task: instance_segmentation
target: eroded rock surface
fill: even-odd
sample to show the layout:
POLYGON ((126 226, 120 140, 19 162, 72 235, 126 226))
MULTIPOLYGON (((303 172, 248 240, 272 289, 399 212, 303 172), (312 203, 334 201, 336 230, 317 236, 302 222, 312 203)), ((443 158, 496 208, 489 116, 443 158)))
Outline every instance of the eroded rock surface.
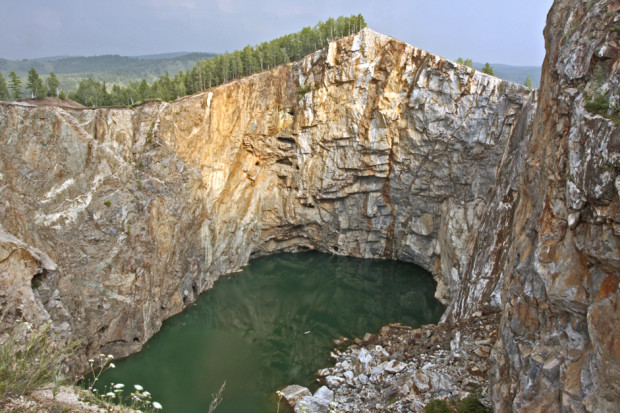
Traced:
MULTIPOLYGON (((494 224, 481 231, 463 285, 470 286, 460 291, 452 310, 453 315, 467 315, 476 303, 471 300, 472 291, 483 288, 499 301, 502 313, 500 337, 491 354, 493 369, 491 376, 495 408, 499 411, 618 411, 620 407, 620 313, 618 289, 620 281, 620 176, 620 132, 617 103, 620 90, 620 1, 583 2, 564 0, 555 2, 548 16, 545 32, 547 54, 544 62, 539 101, 531 136, 515 160, 523 165, 517 184, 498 184, 490 209, 502 210, 506 217, 497 219, 500 236, 492 237, 494 224), (586 109, 586 103, 599 95, 610 103, 603 116, 586 109)), ((501 168, 499 175, 512 173, 510 168, 501 168)))
MULTIPOLYGON (((487 374, 489 370, 489 353, 498 336, 496 328, 498 314, 477 312, 466 320, 425 326, 415 330, 410 327, 394 324, 383 327, 377 335, 367 333, 364 339, 356 339, 354 344, 343 350, 336 349, 331 355, 335 365, 317 372, 318 379, 332 394, 331 398, 321 405, 315 402, 317 394, 294 398, 295 412, 313 411, 352 412, 384 411, 389 412, 420 412, 433 399, 449 400, 453 398, 464 399, 472 392, 479 392, 484 403, 490 404, 487 374)), ((310 392, 305 388, 297 388, 297 394, 310 392)), ((325 389, 319 395, 326 394, 325 389)))
POLYGON ((474 236, 487 206, 487 198, 508 138, 531 117, 531 91, 467 68, 366 29, 292 64, 245 78, 172 103, 151 102, 134 109, 83 109, 2 104, 0 108, 1 170, 0 221, 8 234, 48 255, 56 270, 42 273, 30 304, 44 307, 51 319, 62 324, 65 335, 86 337, 86 356, 103 352, 122 356, 137 350, 159 329, 162 320, 181 310, 223 274, 236 271, 252 257, 276 252, 310 249, 362 257, 378 257, 417 262, 434 272, 440 284, 439 296, 445 303, 458 287, 462 271, 467 267, 474 236))

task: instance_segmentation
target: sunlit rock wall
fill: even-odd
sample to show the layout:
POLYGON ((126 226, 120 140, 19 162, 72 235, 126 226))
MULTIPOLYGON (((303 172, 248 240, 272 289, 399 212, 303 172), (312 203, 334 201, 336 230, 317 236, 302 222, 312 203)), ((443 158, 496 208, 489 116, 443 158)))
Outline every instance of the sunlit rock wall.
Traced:
MULTIPOLYGON (((377 257, 413 261, 432 271, 439 283, 438 297, 447 303, 457 290, 469 261, 494 182, 509 139, 520 141, 533 112, 533 96, 527 88, 502 81, 366 29, 292 64, 254 75, 172 103, 152 102, 133 109, 77 109, 0 104, 0 217, 6 250, 40 251, 47 259, 31 270, 33 292, 21 301, 6 299, 2 309, 13 319, 43 308, 61 334, 84 338, 85 355, 112 352, 120 356, 137 350, 159 329, 162 320, 183 309, 222 274, 238 270, 252 257, 276 252, 310 249, 362 257, 377 257)), ((11 271, 2 271, 0 281, 7 286, 15 281, 11 271)))

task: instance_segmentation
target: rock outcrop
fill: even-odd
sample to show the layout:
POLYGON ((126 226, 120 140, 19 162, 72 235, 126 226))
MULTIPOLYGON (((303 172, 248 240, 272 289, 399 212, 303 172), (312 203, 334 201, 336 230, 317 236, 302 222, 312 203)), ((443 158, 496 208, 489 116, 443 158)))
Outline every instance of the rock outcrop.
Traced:
POLYGON ((620 407, 620 311, 618 289, 620 281, 620 134, 618 105, 620 88, 620 1, 599 1, 583 2, 563 0, 555 2, 548 16, 545 32, 547 54, 544 63, 537 110, 531 133, 522 142, 510 141, 512 164, 500 167, 493 197, 460 290, 445 318, 466 317, 475 307, 488 302, 498 302, 502 313, 499 339, 491 352, 493 397, 497 411, 617 411, 620 407), (590 101, 607 101, 606 107, 597 109, 590 101))
POLYGON ((473 316, 478 309, 501 312, 501 322, 491 356, 492 397, 497 410, 613 410, 619 399, 618 297, 620 262, 619 196, 620 140, 617 122, 619 1, 557 0, 550 12, 546 31, 547 51, 540 92, 505 82, 366 29, 296 62, 169 103, 151 102, 132 109, 118 108, 87 109, 0 103, 0 301, 6 324, 19 317, 35 321, 52 320, 57 334, 83 339, 83 354, 73 367, 79 372, 89 356, 103 352, 123 356, 136 351, 159 329, 162 320, 182 310, 223 274, 235 271, 255 257, 275 252, 311 249, 340 254, 412 261, 432 271, 438 282, 437 296, 449 306, 443 319, 453 323, 473 316), (586 102, 607 99, 608 111, 588 112, 586 102))
MULTIPOLYGON (((81 109, 5 104, 0 106, 1 171, 2 179, 0 220, 5 232, 29 248, 44 251, 52 263, 30 271, 37 280, 30 306, 44 307, 56 326, 70 336, 87 337, 86 353, 125 355, 139 349, 159 328, 162 320, 181 310, 223 274, 236 271, 252 257, 276 252, 310 249, 362 257, 379 257, 416 262, 433 271, 440 283, 440 297, 447 303, 468 263, 475 234, 487 207, 487 197, 510 136, 533 116, 531 91, 467 68, 366 29, 290 65, 263 72, 172 103, 152 102, 133 109, 81 109)), ((10 270, 2 279, 13 282, 10 270)))

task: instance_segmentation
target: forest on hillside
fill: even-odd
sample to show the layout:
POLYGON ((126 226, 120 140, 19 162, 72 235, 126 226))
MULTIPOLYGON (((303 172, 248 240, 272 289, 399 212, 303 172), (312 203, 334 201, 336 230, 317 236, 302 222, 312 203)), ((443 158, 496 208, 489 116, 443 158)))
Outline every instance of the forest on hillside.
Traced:
MULTIPOLYGON (((327 45, 329 41, 355 33, 367 26, 362 15, 353 15, 349 17, 331 18, 312 27, 305 27, 300 31, 254 46, 249 45, 242 49, 217 55, 209 58, 199 58, 190 69, 180 70, 171 76, 167 70, 152 81, 145 77, 139 80, 131 81, 124 85, 114 82, 110 88, 105 80, 99 80, 93 76, 84 76, 77 85, 75 90, 66 90, 61 80, 61 75, 51 72, 46 79, 42 79, 34 66, 29 70, 24 91, 21 85, 21 78, 12 70, 5 81, 0 70, 0 100, 17 99, 21 97, 35 97, 51 96, 68 97, 86 106, 92 107, 105 106, 131 106, 147 100, 159 99, 169 101, 210 88, 229 81, 296 60, 327 45)), ((112 68, 118 63, 120 56, 112 56, 106 66, 112 68)), ((71 59, 61 59, 56 62, 68 60, 64 67, 71 66, 71 59)), ((87 63, 81 62, 82 67, 87 63)))
MULTIPOLYGON (((331 41, 357 32, 367 26, 363 15, 353 15, 348 17, 331 18, 312 27, 305 27, 299 32, 285 35, 276 39, 222 54, 188 54, 177 56, 163 56, 126 57, 114 55, 73 58, 52 58, 44 60, 13 62, 0 59, 0 100, 16 100, 23 97, 68 97, 88 107, 113 106, 131 106, 145 101, 158 99, 168 101, 199 92, 226 82, 293 61, 324 47, 331 41), (25 81, 20 75, 24 65, 33 62, 38 63, 28 68, 25 81), (5 79, 2 73, 3 68, 13 68, 5 79), (38 72, 49 73, 44 79, 38 72)), ((481 64, 459 58, 460 63, 517 83, 524 83, 530 87, 537 87, 540 76, 540 68, 497 65, 481 64)))
POLYGON ((114 55, 107 55, 82 57, 67 57, 40 59, 13 60, 0 59, 0 72, 6 76, 13 71, 25 83, 29 70, 33 68, 41 76, 46 76, 53 72, 60 82, 62 88, 66 93, 76 90, 80 81, 86 78, 91 77, 100 82, 105 82, 109 85, 127 86, 130 82, 144 79, 150 82, 157 80, 162 73, 175 73, 182 70, 191 69, 198 59, 207 59, 217 55, 213 53, 183 53, 175 56, 133 57, 114 55))

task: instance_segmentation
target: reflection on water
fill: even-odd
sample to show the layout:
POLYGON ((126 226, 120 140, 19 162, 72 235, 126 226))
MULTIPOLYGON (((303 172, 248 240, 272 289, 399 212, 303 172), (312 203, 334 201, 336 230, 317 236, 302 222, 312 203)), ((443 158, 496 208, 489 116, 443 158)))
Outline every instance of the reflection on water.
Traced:
POLYGON ((277 400, 273 392, 288 384, 312 385, 315 370, 329 365, 329 354, 333 346, 331 340, 340 336, 362 336, 367 332, 376 332, 386 323, 399 322, 413 326, 437 322, 444 309, 433 297, 436 285, 428 273, 415 265, 391 261, 365 260, 310 252, 297 254, 283 254, 257 259, 241 272, 220 279, 213 289, 203 294, 192 307, 165 322, 161 330, 145 347, 141 353, 117 363, 117 368, 104 373, 100 380, 101 384, 122 382, 129 386, 137 383, 149 390, 168 412, 204 412, 224 379, 227 383, 218 413, 274 412, 277 400))

